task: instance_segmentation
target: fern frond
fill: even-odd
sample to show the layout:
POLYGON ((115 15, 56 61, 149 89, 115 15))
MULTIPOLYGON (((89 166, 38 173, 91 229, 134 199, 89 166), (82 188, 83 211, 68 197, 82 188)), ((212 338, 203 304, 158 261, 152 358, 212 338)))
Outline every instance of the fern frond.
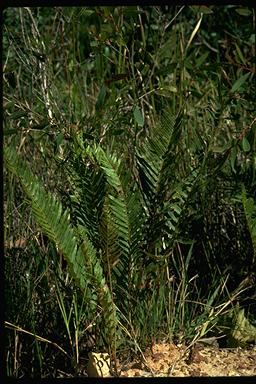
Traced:
POLYGON ((138 149, 136 154, 137 158, 138 170, 140 177, 140 186, 149 214, 147 222, 147 252, 151 254, 155 253, 156 247, 159 251, 163 246, 163 237, 168 244, 173 241, 178 232, 178 228, 180 220, 189 197, 190 191, 197 179, 198 171, 191 168, 188 158, 183 155, 181 150, 183 145, 181 138, 183 113, 181 109, 176 118, 172 118, 167 110, 162 117, 160 125, 154 128, 142 147, 138 149))
POLYGON ((117 238, 118 248, 115 245, 115 255, 112 255, 116 260, 119 259, 117 264, 113 271, 119 274, 125 273, 125 277, 129 265, 130 243, 130 227, 127 206, 127 201, 124 187, 122 183, 120 174, 121 170, 121 161, 114 156, 108 153, 98 146, 87 148, 88 154, 95 159, 105 174, 107 184, 109 185, 106 203, 108 207, 107 211, 108 219, 108 223, 106 228, 110 226, 116 232, 117 238), (119 256, 118 253, 118 249, 119 247, 119 256), (111 219, 112 223, 109 223, 111 219))
POLYGON ((165 192, 168 188, 168 184, 170 180, 170 176, 173 176, 173 172, 171 172, 176 165, 177 149, 177 143, 181 134, 181 124, 183 113, 180 111, 175 119, 170 118, 167 112, 163 117, 161 123, 153 129, 151 136, 147 138, 142 147, 138 148, 136 154, 141 187, 147 205, 150 206, 153 201, 162 200, 165 192))
POLYGON ((164 203, 163 216, 164 214, 163 230, 163 234, 165 234, 165 238, 170 239, 167 241, 173 243, 178 234, 178 229, 180 221, 182 217, 187 206, 188 201, 190 197, 190 194, 193 188, 196 184, 198 179, 199 170, 194 169, 187 178, 179 183, 174 189, 174 193, 170 197, 168 201, 164 203))
POLYGON ((116 317, 114 305, 110 290, 105 281, 104 275, 94 248, 87 236, 87 233, 84 227, 78 225, 79 238, 70 223, 70 216, 68 210, 64 210, 61 203, 53 195, 46 192, 39 182, 26 165, 19 157, 13 149, 7 147, 4 151, 5 159, 8 169, 18 177, 22 185, 24 190, 30 201, 31 207, 38 223, 44 232, 55 244, 57 248, 65 258, 69 266, 72 276, 79 287, 83 290, 87 287, 88 283, 91 283, 97 293, 99 302, 101 304, 110 346, 113 346, 116 327, 116 317), (82 239, 81 245, 79 237, 82 239))
POLYGON ((102 252, 103 260, 113 273, 108 272, 109 279, 114 278, 114 290, 120 306, 124 312, 128 314, 130 310, 130 298, 132 295, 134 275, 136 274, 136 267, 138 260, 142 253, 141 247, 145 234, 144 230, 145 218, 145 213, 141 202, 140 193, 136 185, 132 179, 128 177, 121 160, 117 159, 115 155, 109 153, 98 146, 87 148, 87 150, 90 155, 102 169, 105 175, 108 187, 104 205, 104 213, 101 218, 101 229, 100 236, 102 243, 102 252))
POLYGON ((5 148, 4 154, 7 167, 18 177, 28 198, 29 198, 32 210, 38 223, 44 232, 55 244, 57 248, 63 255, 66 259, 70 268, 72 274, 79 287, 83 290, 87 284, 87 276, 84 264, 84 255, 78 246, 78 242, 76 238, 75 233, 69 222, 69 212, 63 209, 61 202, 56 199, 56 197, 51 194, 47 193, 26 165, 11 148, 5 148))
POLYGON ((99 166, 95 167, 87 156, 86 160, 79 154, 74 154, 74 155, 67 169, 71 186, 72 184, 71 207, 74 217, 79 224, 84 225, 87 231, 87 235, 94 246, 98 251, 100 248, 100 244, 99 229, 103 206, 106 193, 106 182, 104 173, 99 166))
POLYGON ((136 261, 141 255, 141 247, 145 232, 143 228, 145 221, 145 214, 141 202, 140 191, 120 160, 114 155, 96 145, 84 148, 80 142, 79 152, 75 153, 69 171, 73 187, 73 205, 75 200, 75 210, 79 219, 79 223, 85 225, 88 236, 99 251, 104 276, 111 290, 115 292, 116 298, 121 304, 123 310, 128 309, 127 294, 133 287, 133 276, 136 272, 136 261))
POLYGON ((84 226, 78 225, 78 229, 80 236, 83 240, 81 247, 82 250, 85 255, 90 255, 90 258, 86 258, 86 265, 90 272, 91 280, 98 296, 99 303, 101 304, 103 311, 103 316, 105 323, 106 327, 105 331, 108 338, 109 345, 113 351, 114 350, 116 329, 117 325, 116 310, 113 299, 111 291, 106 281, 101 264, 99 258, 94 249, 91 242, 88 240, 86 231, 84 226))

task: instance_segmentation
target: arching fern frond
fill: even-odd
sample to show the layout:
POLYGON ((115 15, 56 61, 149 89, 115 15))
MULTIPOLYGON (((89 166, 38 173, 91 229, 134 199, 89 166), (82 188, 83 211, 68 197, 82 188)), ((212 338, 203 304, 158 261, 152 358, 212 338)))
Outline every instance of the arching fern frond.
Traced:
POLYGON ((168 188, 168 184, 172 175, 173 177, 172 169, 176 167, 177 145, 181 132, 181 122, 184 114, 180 111, 175 119, 170 117, 166 112, 161 121, 157 126, 153 128, 150 136, 146 140, 141 147, 136 150, 136 155, 141 188, 146 202, 149 208, 152 204, 152 202, 156 203, 164 198, 164 194, 168 188))
POLYGON ((31 172, 24 162, 19 157, 13 149, 7 147, 4 151, 5 161, 8 169, 18 177, 26 194, 30 201, 31 207, 36 219, 42 230, 55 244, 57 248, 63 255, 67 262, 73 277, 78 286, 83 290, 87 287, 90 283, 97 293, 99 302, 102 307, 108 338, 109 345, 113 349, 116 326, 116 315, 111 293, 107 284, 94 247, 87 236, 87 232, 83 226, 78 226, 77 231, 73 229, 70 223, 70 215, 68 210, 64 210, 61 203, 56 197, 51 194, 46 192, 36 177, 31 172))
MULTIPOLYGON (((63 255, 66 259, 70 268, 72 274, 79 287, 83 290, 86 286, 86 274, 84 262, 84 255, 78 245, 78 242, 74 231, 69 222, 69 212, 63 209, 61 202, 53 195, 46 192, 39 182, 26 165, 11 148, 5 148, 4 155, 7 167, 18 177, 26 194, 29 199, 32 210, 36 218, 37 222, 44 232, 55 244, 57 248, 63 255)), ((89 254, 87 258, 91 258, 89 254)))

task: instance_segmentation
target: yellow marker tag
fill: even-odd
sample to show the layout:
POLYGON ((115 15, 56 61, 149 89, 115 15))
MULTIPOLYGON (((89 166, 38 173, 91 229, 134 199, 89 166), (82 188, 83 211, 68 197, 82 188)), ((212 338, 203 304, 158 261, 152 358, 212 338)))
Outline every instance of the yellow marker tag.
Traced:
POLYGON ((89 377, 110 377, 110 358, 108 353, 98 353, 90 352, 89 355, 89 360, 87 369, 87 373, 89 377))

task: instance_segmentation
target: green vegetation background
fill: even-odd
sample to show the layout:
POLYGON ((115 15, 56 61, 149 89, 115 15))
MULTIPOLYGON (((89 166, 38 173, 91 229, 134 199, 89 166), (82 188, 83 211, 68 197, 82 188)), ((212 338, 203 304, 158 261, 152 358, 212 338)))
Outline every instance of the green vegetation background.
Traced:
POLYGON ((3 111, 4 159, 5 300, 5 351, 6 375, 16 377, 56 377, 64 372, 76 376, 84 373, 89 350, 110 352, 114 371, 116 358, 124 356, 130 358, 157 340, 190 344, 205 337, 219 337, 219 345, 245 345, 255 341, 256 194, 255 75, 255 9, 230 5, 226 6, 152 6, 60 8, 8 8, 4 10, 3 37, 3 111))

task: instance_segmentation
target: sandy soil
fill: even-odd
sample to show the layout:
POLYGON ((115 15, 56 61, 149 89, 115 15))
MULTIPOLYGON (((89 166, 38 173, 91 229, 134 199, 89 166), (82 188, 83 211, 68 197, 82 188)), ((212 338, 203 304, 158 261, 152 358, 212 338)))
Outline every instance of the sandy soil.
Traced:
POLYGON ((205 346, 201 344, 196 344, 191 348, 186 350, 186 348, 181 346, 177 346, 173 344, 160 343, 154 345, 151 350, 147 350, 144 354, 145 360, 141 357, 125 365, 119 363, 120 377, 139 377, 152 376, 156 377, 163 376, 165 377, 180 376, 256 376, 256 346, 247 349, 237 348, 225 348, 221 349, 215 346, 205 346))

